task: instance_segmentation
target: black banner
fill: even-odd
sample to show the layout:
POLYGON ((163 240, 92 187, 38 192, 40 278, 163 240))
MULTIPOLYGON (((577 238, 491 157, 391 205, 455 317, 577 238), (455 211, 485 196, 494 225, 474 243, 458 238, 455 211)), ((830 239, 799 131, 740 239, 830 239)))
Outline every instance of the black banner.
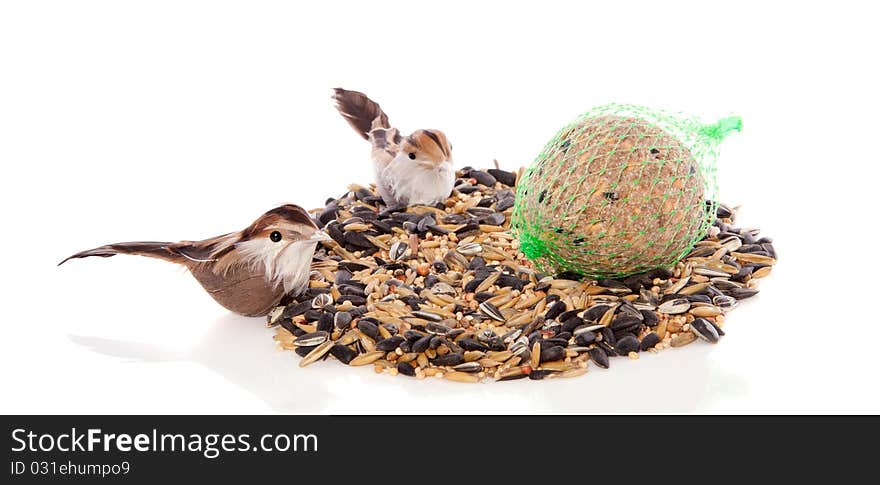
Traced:
POLYGON ((42 483, 56 481, 127 483, 153 483, 163 481, 254 480, 270 478, 324 477, 332 482, 374 476, 392 478, 412 473, 451 476, 476 465, 475 472, 495 476, 505 473, 518 474, 520 469, 555 470, 560 476, 584 466, 626 470, 639 463, 655 463, 661 469, 683 463, 690 469, 705 467, 712 470, 724 463, 767 469, 790 463, 792 472, 823 464, 868 464, 874 449, 873 443, 880 428, 880 417, 794 417, 620 416, 7 416, 5 429, 6 483, 42 483))

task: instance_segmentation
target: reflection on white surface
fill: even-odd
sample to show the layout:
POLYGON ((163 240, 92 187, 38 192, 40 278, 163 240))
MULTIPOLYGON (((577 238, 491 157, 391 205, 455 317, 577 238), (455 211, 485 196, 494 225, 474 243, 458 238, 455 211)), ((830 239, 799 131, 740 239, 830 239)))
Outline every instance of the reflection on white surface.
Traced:
POLYGON ((510 382, 475 384, 454 383, 434 378, 422 380, 376 374, 371 367, 345 367, 331 359, 305 368, 298 368, 299 357, 292 352, 277 350, 271 337, 274 332, 251 319, 229 314, 219 319, 201 343, 189 350, 170 351, 157 345, 70 334, 70 341, 98 353, 132 362, 160 365, 171 362, 196 362, 257 397, 277 412, 312 413, 504 413, 527 412, 618 412, 638 411, 683 412, 712 406, 710 401, 745 393, 747 384, 743 379, 714 365, 711 358, 712 346, 701 342, 655 355, 644 353, 638 361, 621 358, 612 359, 609 371, 592 366, 586 375, 576 378, 531 382, 526 379, 510 382))

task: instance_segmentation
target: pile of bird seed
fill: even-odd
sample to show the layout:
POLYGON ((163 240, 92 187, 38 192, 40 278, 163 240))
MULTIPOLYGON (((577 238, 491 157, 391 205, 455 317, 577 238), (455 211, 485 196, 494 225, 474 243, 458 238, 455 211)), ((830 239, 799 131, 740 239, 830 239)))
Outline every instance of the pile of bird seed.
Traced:
POLYGON ((373 189, 354 185, 340 198, 328 200, 324 209, 314 211, 318 222, 335 241, 318 246, 307 292, 278 306, 268 315, 268 325, 276 328, 275 341, 283 348, 301 355, 300 367, 331 358, 349 366, 373 365, 376 371, 419 378, 436 377, 460 382, 571 377, 586 373, 590 363, 601 368, 609 368, 609 357, 626 356, 636 360, 642 352, 688 345, 698 340, 716 344, 722 335, 725 313, 756 293, 757 280, 768 275, 777 258, 771 241, 756 230, 733 227, 734 210, 719 204, 715 223, 688 256, 671 268, 619 279, 592 280, 565 274, 551 276, 536 272, 509 231, 509 219, 514 200, 514 186, 522 174, 493 169, 484 171, 467 168, 458 171, 454 192, 443 204, 388 210, 373 189))

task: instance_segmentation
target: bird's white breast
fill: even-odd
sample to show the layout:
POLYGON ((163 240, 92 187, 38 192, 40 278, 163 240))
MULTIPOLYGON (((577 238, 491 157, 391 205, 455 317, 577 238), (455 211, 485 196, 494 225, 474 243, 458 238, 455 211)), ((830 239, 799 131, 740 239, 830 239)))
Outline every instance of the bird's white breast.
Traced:
POLYGON ((283 285, 285 292, 300 294, 307 286, 309 277, 309 270, 313 255, 317 245, 317 241, 307 240, 294 242, 282 245, 270 241, 266 238, 259 238, 240 242, 235 245, 239 256, 238 264, 250 266, 251 270, 262 269, 268 282, 274 286, 283 285))
POLYGON ((401 205, 414 205, 419 204, 432 205, 442 201, 451 193, 455 178, 455 172, 450 161, 444 162, 428 169, 404 156, 398 156, 389 163, 378 176, 380 183, 384 182, 394 199, 401 205))

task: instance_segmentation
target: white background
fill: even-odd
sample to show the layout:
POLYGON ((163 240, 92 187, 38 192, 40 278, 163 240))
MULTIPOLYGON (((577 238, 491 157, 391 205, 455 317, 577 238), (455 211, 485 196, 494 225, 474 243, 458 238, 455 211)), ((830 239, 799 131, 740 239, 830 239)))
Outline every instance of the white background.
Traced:
POLYGON ((613 412, 878 412, 877 223, 878 106, 877 15, 858 2, 688 2, 544 2, 181 2, 3 2, 0 8, 0 164, 2 168, 0 412, 368 413, 613 412), (116 241, 200 239, 241 228, 278 203, 293 202, 311 208, 343 193, 349 182, 370 182, 368 147, 335 112, 328 94, 336 85, 364 91, 379 102, 400 129, 440 128, 452 139, 457 165, 489 166, 494 158, 511 170, 528 163, 562 124, 594 105, 615 101, 686 111, 711 120, 733 113, 743 116, 745 131, 724 143, 719 174, 722 200, 742 207, 739 222, 774 238, 781 258, 759 295, 730 314, 720 345, 699 343, 633 361, 619 359, 578 379, 472 385, 391 377, 327 362, 301 370, 292 352, 278 353, 262 320, 233 316, 215 304, 188 274, 164 262, 132 257, 80 260, 54 266, 73 252, 116 241))

